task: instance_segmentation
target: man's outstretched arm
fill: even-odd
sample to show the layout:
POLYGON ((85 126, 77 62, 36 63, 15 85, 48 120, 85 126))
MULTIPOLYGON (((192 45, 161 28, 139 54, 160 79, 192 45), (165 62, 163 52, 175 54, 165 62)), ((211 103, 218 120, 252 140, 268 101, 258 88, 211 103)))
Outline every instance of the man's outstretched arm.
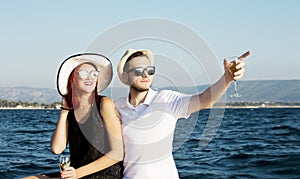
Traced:
POLYGON ((237 63, 231 62, 230 63, 228 59, 224 59, 224 69, 225 71, 222 77, 215 83, 208 88, 202 93, 194 95, 192 97, 190 101, 188 110, 188 114, 204 109, 212 107, 223 95, 226 91, 230 85, 233 80, 238 80, 242 78, 244 74, 245 71, 244 66, 245 64, 243 60, 249 56, 251 52, 247 50, 247 52, 240 56, 236 62, 237 63))

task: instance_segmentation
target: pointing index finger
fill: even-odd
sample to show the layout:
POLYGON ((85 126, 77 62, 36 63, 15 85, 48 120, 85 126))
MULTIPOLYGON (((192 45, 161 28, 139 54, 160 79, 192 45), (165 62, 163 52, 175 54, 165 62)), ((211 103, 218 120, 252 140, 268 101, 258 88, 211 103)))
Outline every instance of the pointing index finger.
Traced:
POLYGON ((252 52, 248 51, 246 52, 237 58, 240 60, 243 60, 251 54, 251 53, 252 52))

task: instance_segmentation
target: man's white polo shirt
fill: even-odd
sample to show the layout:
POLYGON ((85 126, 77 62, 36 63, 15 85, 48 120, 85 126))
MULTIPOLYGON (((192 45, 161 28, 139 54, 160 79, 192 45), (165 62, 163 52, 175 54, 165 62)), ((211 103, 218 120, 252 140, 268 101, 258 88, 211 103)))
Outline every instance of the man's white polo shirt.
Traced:
POLYGON ((176 124, 178 118, 188 118, 187 112, 191 95, 184 94, 168 90, 163 90, 159 92, 149 89, 148 93, 143 104, 134 107, 129 102, 129 98, 125 97, 120 99, 115 102, 121 118, 122 122, 123 135, 125 148, 124 168, 124 178, 137 179, 145 179, 149 178, 154 179, 168 179, 179 178, 175 163, 172 154, 172 150, 173 136, 176 124))

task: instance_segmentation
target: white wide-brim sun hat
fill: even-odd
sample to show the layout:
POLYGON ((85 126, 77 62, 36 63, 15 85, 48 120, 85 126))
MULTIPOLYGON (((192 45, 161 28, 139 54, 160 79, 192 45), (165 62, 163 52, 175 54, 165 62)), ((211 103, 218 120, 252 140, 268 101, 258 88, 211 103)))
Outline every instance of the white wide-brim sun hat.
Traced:
POLYGON ((87 62, 92 63, 96 66, 99 72, 97 88, 98 92, 99 92, 105 89, 110 83, 112 79, 113 73, 112 65, 110 60, 106 57, 100 54, 94 53, 81 53, 83 54, 78 54, 68 57, 61 65, 58 71, 57 78, 57 89, 60 95, 62 96, 66 96, 68 91, 67 92, 67 87, 69 79, 69 77, 72 71, 78 66, 82 64, 87 62))
POLYGON ((124 66, 129 57, 133 54, 137 52, 142 52, 143 54, 143 55, 147 56, 147 57, 151 64, 152 66, 154 63, 154 59, 153 54, 150 50, 142 49, 134 50, 136 49, 128 49, 124 54, 121 59, 118 65, 117 70, 119 78, 123 84, 124 83, 126 85, 130 85, 128 81, 124 78, 123 78, 124 66))

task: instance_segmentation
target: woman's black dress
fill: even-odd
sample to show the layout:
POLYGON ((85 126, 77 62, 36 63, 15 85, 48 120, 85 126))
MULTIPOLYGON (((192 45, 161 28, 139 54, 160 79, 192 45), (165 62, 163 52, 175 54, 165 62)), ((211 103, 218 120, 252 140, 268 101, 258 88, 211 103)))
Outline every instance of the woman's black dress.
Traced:
MULTIPOLYGON (((100 103, 96 103, 96 105, 93 105, 87 119, 84 123, 78 123, 75 118, 74 112, 73 110, 69 111, 67 119, 69 123, 68 135, 69 147, 71 159, 71 166, 75 168, 75 169, 92 162, 96 160, 102 156, 110 150, 110 147, 107 132, 102 118, 99 111, 100 107, 100 103)), ((123 168, 122 162, 119 162, 110 167, 100 171, 84 177, 82 178, 95 179, 115 179, 122 178, 123 168)))

